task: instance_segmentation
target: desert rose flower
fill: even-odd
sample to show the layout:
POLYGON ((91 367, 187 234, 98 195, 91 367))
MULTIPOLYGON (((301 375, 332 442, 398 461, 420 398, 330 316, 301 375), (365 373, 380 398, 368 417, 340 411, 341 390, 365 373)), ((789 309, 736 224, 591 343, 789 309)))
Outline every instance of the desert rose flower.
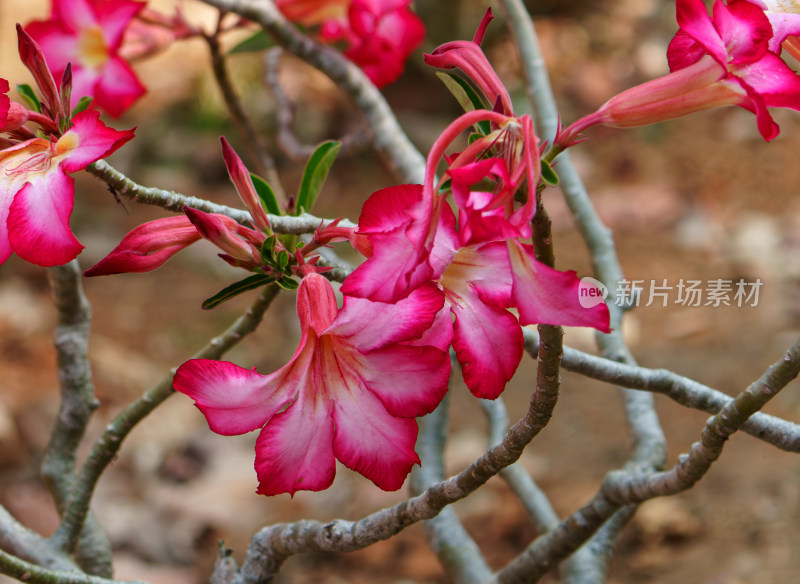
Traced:
POLYGON ((266 376, 225 361, 191 360, 180 366, 174 378, 174 389, 193 398, 214 432, 225 435, 235 435, 261 429, 256 444, 255 467, 259 483, 258 494, 271 495, 328 489, 334 480, 336 459, 386 490, 399 490, 418 457, 414 449, 417 435, 416 418, 432 411, 445 395, 450 366, 448 354, 439 347, 418 344, 442 305, 442 299, 431 286, 421 288, 400 303, 385 305, 347 297, 339 310, 330 282, 312 271, 305 276, 298 289, 297 311, 301 327, 301 340, 290 362, 266 376))
POLYGON ((146 3, 129 0, 52 0, 52 14, 49 20, 32 22, 24 28, 41 46, 54 73, 59 77, 70 62, 72 66, 73 78, 72 105, 85 96, 93 97, 96 105, 115 117, 119 116, 147 91, 128 64, 118 54, 127 26, 146 3))
POLYGON ((74 203, 74 180, 68 175, 110 154, 133 137, 133 131, 121 132, 107 127, 100 121, 98 112, 88 111, 74 116, 71 129, 57 139, 34 138, 0 151, 0 225, 6 226, 7 230, 0 230, 0 262, 4 262, 13 253, 32 263, 44 266, 60 265, 69 262, 79 254, 83 247, 74 236, 68 224, 74 203))
POLYGON ((382 87, 394 82, 402 74, 406 61, 411 54, 424 40, 425 28, 421 20, 409 7, 410 0, 277 0, 277 6, 288 19, 309 26, 319 25, 320 38, 327 43, 343 42, 347 45, 344 51, 345 56, 361 67, 376 86, 382 87))
POLYGON ((785 19, 777 35, 772 23, 761 7, 747 0, 735 0, 728 3, 716 0, 710 17, 703 0, 677 0, 677 17, 680 28, 668 47, 668 59, 671 73, 627 90, 613 97, 596 112, 577 121, 559 136, 557 141, 563 145, 572 144, 579 133, 596 124, 618 127, 635 127, 672 119, 703 110, 732 105, 741 107, 755 113, 759 132, 766 141, 772 140, 778 135, 779 129, 767 107, 787 107, 800 110, 800 77, 779 57, 781 43, 788 35, 800 33, 800 19, 785 19))

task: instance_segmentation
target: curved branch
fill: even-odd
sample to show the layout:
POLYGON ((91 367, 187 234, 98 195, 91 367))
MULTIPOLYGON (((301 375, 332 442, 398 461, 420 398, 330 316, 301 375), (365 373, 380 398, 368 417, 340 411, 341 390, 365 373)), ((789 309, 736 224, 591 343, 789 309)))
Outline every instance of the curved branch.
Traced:
POLYGON ((139 581, 128 581, 124 582, 88 575, 78 572, 55 570, 40 567, 15 557, 0 550, 0 573, 6 574, 24 582, 35 584, 146 584, 139 581))

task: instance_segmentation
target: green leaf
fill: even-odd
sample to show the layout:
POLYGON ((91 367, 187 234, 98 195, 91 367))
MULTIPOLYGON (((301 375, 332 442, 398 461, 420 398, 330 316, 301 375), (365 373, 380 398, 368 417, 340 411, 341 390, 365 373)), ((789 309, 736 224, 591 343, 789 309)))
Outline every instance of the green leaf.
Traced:
POLYGON ((240 42, 228 51, 228 55, 250 52, 260 52, 275 46, 274 41, 262 30, 259 31, 240 42))
POLYGON ((275 277, 264 274, 254 274, 230 285, 226 287, 219 292, 203 302, 202 308, 206 310, 213 308, 222 303, 244 292, 257 288, 275 281, 275 277))
POLYGON ((74 117, 75 115, 84 111, 88 108, 91 103, 93 99, 91 96, 83 96, 72 110, 72 116, 74 117))
POLYGON ((295 280, 288 277, 284 277, 279 280, 275 283, 280 287, 288 291, 293 291, 298 289, 299 283, 295 280))
MULTIPOLYGON (((436 74, 454 96, 465 112, 481 109, 487 109, 483 100, 470 84, 459 76, 452 74, 439 71, 436 74)), ((488 121, 482 121, 477 124, 479 132, 483 135, 486 135, 492 130, 488 121)))
POLYGON ((314 205, 342 144, 336 141, 326 141, 319 145, 307 162, 298 192, 295 212, 298 216, 301 212, 310 212, 314 205))
POLYGON ((260 248, 260 254, 261 256, 267 264, 272 264, 274 261, 273 255, 276 244, 276 238, 274 234, 270 236, 266 237, 260 248))
POLYGON ((280 215, 282 214, 276 194, 270 185, 262 178, 254 173, 250 173, 250 175, 258 195, 266 212, 273 215, 280 215))
POLYGON ((545 160, 541 160, 541 166, 542 180, 546 185, 551 186, 557 186, 559 183, 559 178, 557 174, 549 163, 545 160))
POLYGON ((31 86, 27 84, 16 84, 16 92, 27 102, 31 109, 41 113, 41 104, 39 100, 31 86))
POLYGON ((285 250, 281 250, 277 255, 275 265, 279 272, 285 272, 289 262, 289 253, 285 250))

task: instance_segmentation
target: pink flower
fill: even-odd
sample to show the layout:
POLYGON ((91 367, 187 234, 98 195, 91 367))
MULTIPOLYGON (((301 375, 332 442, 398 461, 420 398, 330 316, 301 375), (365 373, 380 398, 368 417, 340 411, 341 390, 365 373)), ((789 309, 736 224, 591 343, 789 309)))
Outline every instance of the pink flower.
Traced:
POLYGON ((54 72, 59 76, 63 73, 68 63, 72 63, 73 75, 72 105, 76 104, 82 96, 92 96, 96 104, 115 117, 119 116, 147 91, 128 64, 118 54, 126 28, 145 4, 131 0, 53 0, 50 20, 32 22, 25 29, 41 45, 54 72))
POLYGON ((727 5, 720 0, 716 0, 713 7, 713 17, 709 15, 702 0, 677 0, 677 16, 680 29, 669 45, 668 56, 671 74, 632 88, 612 98, 596 112, 577 121, 557 139, 562 145, 571 143, 580 132, 597 123, 614 127, 630 127, 646 125, 717 107, 737 105, 756 114, 759 132, 768 141, 776 137, 780 130, 767 109, 774 106, 800 109, 800 78, 779 56, 780 44, 788 34, 800 32, 800 20, 787 20, 779 35, 774 34, 773 26, 762 8, 746 0, 731 0, 727 5))
POLYGON ((320 25, 320 37, 326 42, 332 43, 343 41, 348 45, 343 54, 363 69, 376 86, 383 87, 397 80, 403 71, 405 62, 411 54, 424 40, 425 32, 424 24, 409 7, 410 0, 278 0, 277 5, 287 18, 307 26, 320 25))
MULTIPOLYGON (((474 192, 467 210, 460 214, 458 227, 453 213, 446 204, 441 208, 432 249, 421 265, 427 267, 428 282, 434 283, 444 298, 443 314, 439 319, 448 332, 441 335, 453 345, 467 386, 476 397, 496 399, 514 374, 522 356, 522 337, 520 325, 538 323, 573 326, 589 326, 609 332, 609 311, 604 303, 585 309, 579 302, 579 281, 574 272, 560 272, 535 260, 531 246, 519 243, 514 225, 501 226, 502 220, 495 223, 497 230, 492 237, 488 230, 481 236, 462 237, 463 224, 476 224, 492 215, 502 217, 502 207, 499 212, 486 209, 494 194, 474 192), (518 308, 519 320, 507 308, 518 308)), ((416 231, 416 211, 423 200, 423 188, 418 185, 405 185, 381 190, 373 194, 364 205, 359 223, 359 232, 365 227, 374 253, 343 282, 342 291, 348 294, 390 298, 403 284, 415 289, 423 285, 415 282, 424 272, 403 270, 409 257, 414 258, 407 234, 416 231)))
POLYGON ((179 368, 174 379, 174 389, 193 398, 214 432, 225 435, 240 434, 259 429, 255 466, 259 482, 258 493, 266 495, 324 490, 333 483, 336 460, 367 477, 384 490, 398 490, 418 458, 414 450, 417 433, 416 417, 432 412, 445 394, 449 375, 449 357, 440 347, 413 345, 428 330, 443 300, 430 286, 421 288, 402 302, 386 306, 348 297, 339 311, 331 285, 321 276, 312 272, 303 279, 298 290, 297 310, 301 325, 301 340, 289 364, 266 376, 227 362, 191 359, 179 368))
POLYGON ((75 258, 83 248, 70 230, 69 221, 74 202, 74 181, 68 174, 84 168, 89 164, 110 154, 133 137, 133 130, 122 132, 107 127, 99 121, 99 113, 87 110, 75 116, 70 129, 57 139, 34 138, 0 151, 0 225, 6 226, 7 230, 0 230, 0 262, 4 262, 14 252, 25 260, 44 266, 64 264, 75 258))

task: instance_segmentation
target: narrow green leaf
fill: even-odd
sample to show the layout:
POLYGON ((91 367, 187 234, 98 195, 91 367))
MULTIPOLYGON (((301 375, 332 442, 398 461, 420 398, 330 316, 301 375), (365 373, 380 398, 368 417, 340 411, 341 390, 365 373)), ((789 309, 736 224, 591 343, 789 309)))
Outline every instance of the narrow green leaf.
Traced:
POLYGON ((266 237, 260 248, 260 254, 261 256, 267 264, 272 264, 274 260, 273 255, 274 250, 276 245, 276 237, 273 235, 266 237))
POLYGON ((16 92, 27 102, 31 109, 41 113, 41 104, 39 100, 31 86, 27 84, 16 84, 16 92))
POLYGON ((228 51, 228 55, 250 52, 260 52, 275 46, 274 41, 262 30, 259 31, 240 42, 228 51))
POLYGON ((298 289, 299 283, 295 280, 288 277, 284 277, 276 281, 276 284, 280 287, 288 291, 293 291, 298 289))
POLYGON ((78 114, 86 110, 90 105, 93 99, 92 97, 88 96, 83 96, 72 110, 72 115, 73 117, 78 114))
POLYGON ((255 187, 257 193, 262 203, 262 205, 268 214, 277 215, 281 215, 282 214, 276 194, 270 185, 262 178, 254 173, 250 173, 251 178, 255 187))
POLYGON ((307 162, 298 192, 295 213, 310 212, 316 201, 333 163, 341 147, 341 143, 336 141, 326 141, 319 145, 307 162))
POLYGON ((206 310, 213 308, 222 303, 244 292, 257 288, 275 281, 275 277, 264 274, 254 274, 230 285, 226 287, 219 292, 203 302, 202 308, 206 310))
POLYGON ((546 160, 541 160, 541 164, 542 180, 546 185, 551 186, 557 186, 559 182, 559 178, 557 174, 550 164, 546 160))
MULTIPOLYGON (((478 109, 488 109, 482 98, 467 81, 456 75, 439 71, 436 74, 454 96, 466 113, 478 109)), ((482 121, 477 124, 479 132, 483 135, 486 135, 492 130, 488 121, 482 121)))

